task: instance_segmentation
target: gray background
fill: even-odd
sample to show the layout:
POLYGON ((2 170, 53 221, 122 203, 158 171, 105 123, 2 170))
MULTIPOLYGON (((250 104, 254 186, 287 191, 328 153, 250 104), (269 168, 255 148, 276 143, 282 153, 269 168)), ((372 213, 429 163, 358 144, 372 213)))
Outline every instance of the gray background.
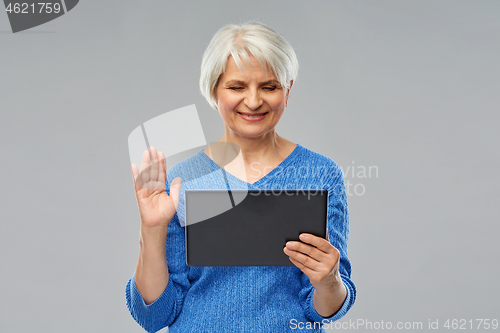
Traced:
POLYGON ((347 175, 346 180, 365 186, 365 194, 349 196, 351 230, 349 248, 358 295, 355 305, 343 321, 362 319, 373 321, 422 321, 426 327, 428 320, 499 318, 499 189, 500 49, 500 1, 219 1, 215 2, 113 1, 85 0, 63 17, 25 32, 12 35, 5 11, 0 16, 1 201, 0 332, 142 332, 125 308, 124 287, 134 270, 138 251, 139 218, 132 185, 127 144, 128 134, 141 123, 167 111, 196 103, 208 140, 217 140, 222 134, 222 122, 201 96, 198 89, 200 58, 212 35, 223 24, 258 18, 283 34, 296 49, 301 68, 278 132, 288 139, 330 157, 342 166, 378 166, 378 177, 362 178, 347 175))

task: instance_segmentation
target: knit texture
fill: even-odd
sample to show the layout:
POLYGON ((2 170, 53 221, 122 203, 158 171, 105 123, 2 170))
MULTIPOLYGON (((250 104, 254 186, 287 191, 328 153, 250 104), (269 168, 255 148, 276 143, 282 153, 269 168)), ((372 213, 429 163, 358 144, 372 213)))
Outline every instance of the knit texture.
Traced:
POLYGON ((319 323, 336 321, 345 315, 354 303, 356 295, 355 285, 351 280, 351 266, 347 254, 349 226, 348 208, 342 171, 336 163, 328 158, 303 147, 299 144, 281 164, 254 184, 247 183, 226 172, 216 164, 202 151, 175 165, 167 173, 167 186, 177 176, 183 179, 178 209, 168 228, 166 249, 169 281, 164 293, 152 304, 146 305, 135 284, 133 275, 126 287, 126 303, 134 319, 148 332, 155 332, 168 326, 168 333, 206 332, 326 332, 319 323), (233 189, 325 189, 329 191, 328 202, 328 232, 330 241, 340 252, 339 271, 347 291, 347 297, 341 308, 331 317, 323 318, 315 310, 312 299, 314 290, 307 276, 296 267, 279 266, 227 267, 190 267, 186 265, 184 219, 184 190, 189 189, 225 189, 229 186, 233 189))

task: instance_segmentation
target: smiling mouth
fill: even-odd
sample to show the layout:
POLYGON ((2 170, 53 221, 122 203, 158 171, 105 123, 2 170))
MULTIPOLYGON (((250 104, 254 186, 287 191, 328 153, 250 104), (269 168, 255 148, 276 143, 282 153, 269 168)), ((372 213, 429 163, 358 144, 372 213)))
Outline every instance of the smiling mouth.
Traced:
POLYGON ((260 113, 256 114, 248 113, 236 112, 243 116, 247 118, 254 119, 260 118, 261 117, 267 114, 269 112, 260 113))

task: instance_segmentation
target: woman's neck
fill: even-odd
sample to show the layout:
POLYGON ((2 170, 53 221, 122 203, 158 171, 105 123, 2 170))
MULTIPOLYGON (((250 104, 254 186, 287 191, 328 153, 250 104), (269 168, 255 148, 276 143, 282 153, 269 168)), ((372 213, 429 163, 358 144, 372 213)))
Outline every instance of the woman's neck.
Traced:
POLYGON ((217 142, 230 142, 236 144, 240 148, 242 156, 246 164, 250 164, 254 162, 258 162, 278 160, 282 160, 282 154, 285 158, 288 154, 289 146, 289 141, 281 137, 274 131, 267 133, 263 136, 256 138, 245 138, 230 132, 226 130, 225 135, 217 142))

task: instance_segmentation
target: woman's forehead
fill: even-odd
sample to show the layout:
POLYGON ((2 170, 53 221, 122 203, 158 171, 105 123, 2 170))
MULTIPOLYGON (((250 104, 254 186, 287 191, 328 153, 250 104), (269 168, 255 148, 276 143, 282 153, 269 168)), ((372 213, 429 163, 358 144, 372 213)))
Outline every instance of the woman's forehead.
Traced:
POLYGON ((270 70, 269 66, 262 67, 255 57, 251 56, 249 58, 249 62, 245 61, 240 61, 240 67, 238 67, 235 60, 230 55, 227 62, 225 71, 222 75, 224 80, 250 80, 248 79, 269 81, 273 80, 277 81, 275 74, 270 70))

